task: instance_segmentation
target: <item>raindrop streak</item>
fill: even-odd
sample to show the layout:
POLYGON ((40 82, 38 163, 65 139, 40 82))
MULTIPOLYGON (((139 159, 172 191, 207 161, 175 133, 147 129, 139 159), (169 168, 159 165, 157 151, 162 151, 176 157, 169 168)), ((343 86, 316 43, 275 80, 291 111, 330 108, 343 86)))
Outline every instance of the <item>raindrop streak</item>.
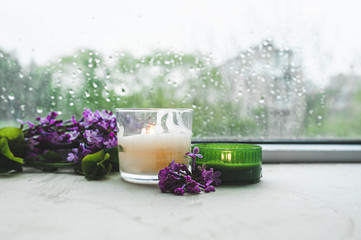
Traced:
POLYGON ((11 95, 8 95, 8 99, 11 101, 12 101, 16 98, 15 97, 13 94, 9 94, 11 95))

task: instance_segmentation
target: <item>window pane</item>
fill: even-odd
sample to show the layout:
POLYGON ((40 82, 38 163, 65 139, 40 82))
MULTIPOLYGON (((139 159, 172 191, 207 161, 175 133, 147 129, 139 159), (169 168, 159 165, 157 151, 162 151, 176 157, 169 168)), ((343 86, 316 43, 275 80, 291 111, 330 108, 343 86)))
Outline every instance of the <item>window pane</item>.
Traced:
POLYGON ((176 1, 115 1, 105 0, 95 4, 85 1, 21 1, 3 2, 0 18, 0 102, 0 127, 17 124, 16 119, 35 121, 37 115, 43 116, 50 111, 57 111, 65 120, 75 114, 79 119, 84 108, 113 110, 117 107, 181 107, 194 109, 194 139, 270 140, 331 139, 361 139, 361 33, 358 1, 176 1))

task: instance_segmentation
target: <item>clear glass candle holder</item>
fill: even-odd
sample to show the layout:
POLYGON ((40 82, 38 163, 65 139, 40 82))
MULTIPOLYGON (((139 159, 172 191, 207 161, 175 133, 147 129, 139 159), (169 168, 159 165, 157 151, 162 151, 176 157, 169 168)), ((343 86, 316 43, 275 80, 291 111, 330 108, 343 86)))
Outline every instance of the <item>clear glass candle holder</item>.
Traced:
POLYGON ((134 109, 116 108, 117 130, 120 174, 123 179, 130 182, 139 183, 158 183, 158 172, 163 168, 167 167, 173 159, 178 163, 184 164, 188 164, 188 159, 184 154, 190 151, 192 128, 193 109, 154 109, 150 108, 146 109, 134 109))

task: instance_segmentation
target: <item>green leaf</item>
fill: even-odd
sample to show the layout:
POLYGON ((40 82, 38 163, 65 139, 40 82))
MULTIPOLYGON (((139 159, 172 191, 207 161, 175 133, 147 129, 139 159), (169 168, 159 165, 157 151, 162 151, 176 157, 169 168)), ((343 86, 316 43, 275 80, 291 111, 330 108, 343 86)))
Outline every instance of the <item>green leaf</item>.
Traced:
POLYGON ((17 162, 21 164, 24 164, 24 160, 22 158, 16 157, 13 154, 10 150, 8 142, 8 140, 4 137, 0 139, 0 154, 10 160, 17 162))
POLYGON ((109 161, 111 162, 113 171, 115 170, 119 170, 119 160, 118 147, 112 147, 114 148, 109 148, 104 150, 106 154, 107 153, 111 154, 110 155, 110 157, 109 161))
POLYGON ((13 171, 21 172, 22 168, 20 164, 24 164, 24 160, 21 158, 15 157, 11 151, 10 150, 7 139, 3 137, 3 138, 0 139, 0 173, 5 173, 15 170, 13 171))
POLYGON ((15 156, 22 157, 24 156, 25 146, 24 134, 20 128, 12 127, 6 127, 0 129, 0 139, 5 138, 7 139, 10 150, 15 156))
POLYGON ((5 157, 1 155, 0 156, 0 173, 7 173, 12 171, 21 172, 22 172, 22 166, 18 163, 8 159, 5 157))
POLYGON ((111 171, 112 167, 112 166, 109 159, 110 159, 110 153, 105 153, 104 149, 100 151, 93 154, 89 154, 82 159, 82 170, 84 175, 87 180, 92 180, 97 179, 103 176, 111 171))

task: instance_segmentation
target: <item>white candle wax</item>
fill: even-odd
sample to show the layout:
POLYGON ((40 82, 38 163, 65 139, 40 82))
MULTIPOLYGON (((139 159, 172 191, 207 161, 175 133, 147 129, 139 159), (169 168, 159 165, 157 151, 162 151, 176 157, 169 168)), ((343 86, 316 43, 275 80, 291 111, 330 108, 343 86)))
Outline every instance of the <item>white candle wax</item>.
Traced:
POLYGON ((189 152, 191 142, 189 134, 181 133, 162 133, 158 134, 143 134, 121 137, 118 138, 118 143, 122 149, 119 153, 119 166, 121 171, 136 174, 156 174, 163 168, 167 167, 173 159, 178 163, 182 163, 187 164, 188 160, 185 156, 185 152, 189 152))

